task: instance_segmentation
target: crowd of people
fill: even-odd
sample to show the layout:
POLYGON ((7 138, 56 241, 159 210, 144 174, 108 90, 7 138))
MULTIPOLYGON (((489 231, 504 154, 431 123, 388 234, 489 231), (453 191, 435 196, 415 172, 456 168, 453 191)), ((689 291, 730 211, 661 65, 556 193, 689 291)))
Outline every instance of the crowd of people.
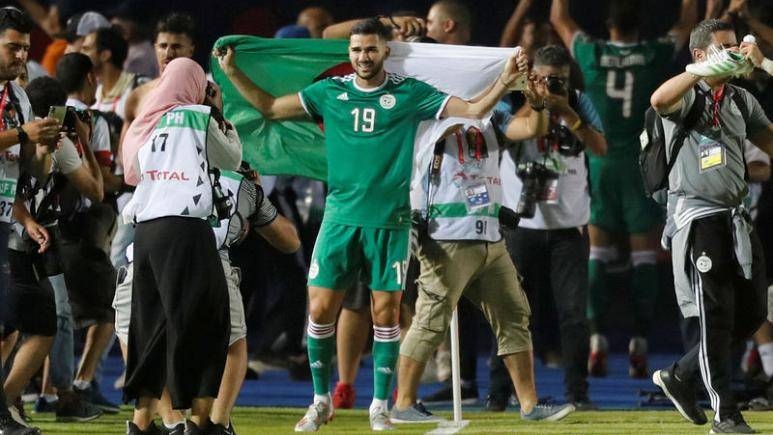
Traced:
POLYGON ((313 399, 294 431, 316 431, 333 419, 335 409, 353 408, 359 360, 369 351, 373 359, 373 399, 368 411, 372 431, 392 430, 395 424, 440 421, 426 406, 451 400, 448 331, 454 309, 459 317, 462 400, 477 400, 478 313, 482 313, 493 331, 487 411, 504 411, 515 397, 523 420, 556 421, 575 411, 595 409, 587 377, 606 377, 614 294, 622 270, 633 315, 628 348, 630 377, 651 379, 685 419, 697 425, 709 422, 697 399, 704 392, 714 412, 711 433, 750 433, 730 387, 737 366, 761 379, 760 395, 748 406, 773 409, 773 310, 768 308, 773 233, 765 225, 773 214, 769 156, 773 154, 773 126, 770 121, 773 30, 751 0, 708 0, 701 17, 698 0, 682 0, 678 20, 664 36, 642 39, 641 1, 611 0, 607 18, 608 39, 593 38, 573 18, 570 0, 552 0, 546 12, 526 0, 518 0, 502 33, 501 47, 516 47, 483 92, 464 99, 384 68, 395 42, 470 45, 474 22, 470 5, 458 0, 437 0, 425 15, 407 11, 337 22, 330 11, 317 6, 300 10, 297 23, 279 28, 275 38, 347 39, 352 73, 308 83, 289 95, 271 95, 239 64, 239 45, 214 46, 211 61, 222 74, 218 85, 193 58, 198 34, 194 20, 183 11, 166 14, 155 23, 152 41, 142 36, 137 15, 85 11, 69 16, 31 0, 0 9, 0 275, 0 326, 3 379, 0 397, 0 434, 40 434, 26 422, 22 394, 36 384, 35 412, 52 412, 60 422, 86 422, 121 409, 103 396, 102 367, 117 339, 126 368, 121 385, 124 401, 135 406, 126 434, 236 434, 230 416, 248 369, 250 356, 290 367, 293 377, 313 379, 313 399), (326 181, 261 175, 246 162, 247 146, 228 117, 229 98, 242 98, 267 122, 309 118, 323 123, 328 172, 326 181), (652 370, 647 358, 664 264, 670 263, 685 354, 670 366, 652 370), (565 402, 540 403, 533 358, 564 368, 565 402), (52 38, 40 60, 28 58, 36 25, 52 38), (429 376, 448 385, 427 397, 418 398, 418 385, 429 376), (415 140, 420 129, 430 154, 416 172, 415 140), (83 331, 79 364, 75 363, 78 331, 83 331), (331 386, 335 354, 339 382, 331 386), (746 348, 740 362, 733 348, 746 348), (646 166, 648 154, 661 166, 646 166))

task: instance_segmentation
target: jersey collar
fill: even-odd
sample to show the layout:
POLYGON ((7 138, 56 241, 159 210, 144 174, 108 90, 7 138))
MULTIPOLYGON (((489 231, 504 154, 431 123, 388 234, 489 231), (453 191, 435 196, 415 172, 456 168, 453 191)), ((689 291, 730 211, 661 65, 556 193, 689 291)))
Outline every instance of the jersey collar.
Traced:
POLYGON ((372 88, 363 88, 358 85, 356 81, 357 78, 356 73, 354 78, 352 82, 354 87, 359 91, 368 93, 377 91, 383 89, 387 83, 389 79, 389 73, 385 72, 384 80, 379 86, 372 88))

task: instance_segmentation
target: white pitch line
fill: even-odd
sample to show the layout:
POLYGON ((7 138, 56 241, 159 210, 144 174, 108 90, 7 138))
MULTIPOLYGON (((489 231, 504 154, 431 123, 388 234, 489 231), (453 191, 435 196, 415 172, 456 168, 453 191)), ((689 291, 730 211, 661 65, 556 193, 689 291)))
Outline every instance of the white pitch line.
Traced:
POLYGON ((437 428, 424 434, 426 435, 451 435, 455 434, 461 430, 469 424, 470 420, 463 420, 458 423, 452 421, 440 422, 437 428))

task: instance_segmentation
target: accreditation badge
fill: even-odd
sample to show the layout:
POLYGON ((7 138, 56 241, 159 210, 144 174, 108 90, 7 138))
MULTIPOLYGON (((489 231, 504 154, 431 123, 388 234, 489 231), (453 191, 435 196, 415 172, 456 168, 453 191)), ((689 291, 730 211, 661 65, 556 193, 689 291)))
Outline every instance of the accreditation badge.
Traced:
POLYGON ((467 209, 471 211, 480 209, 489 206, 490 200, 489 192, 485 183, 480 183, 482 184, 471 185, 461 189, 466 201, 467 209))
POLYGON ((700 173, 702 173, 723 167, 726 165, 726 148, 723 143, 703 138, 699 145, 699 163, 700 173))

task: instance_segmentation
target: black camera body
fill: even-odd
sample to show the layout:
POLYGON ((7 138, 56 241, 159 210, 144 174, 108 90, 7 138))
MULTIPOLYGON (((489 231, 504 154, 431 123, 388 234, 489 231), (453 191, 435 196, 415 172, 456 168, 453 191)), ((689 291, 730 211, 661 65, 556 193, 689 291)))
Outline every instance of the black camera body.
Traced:
POLYGON ((217 168, 211 168, 210 171, 213 177, 212 184, 212 197, 218 220, 222 220, 227 219, 231 216, 231 212, 233 204, 230 197, 226 194, 223 191, 219 181, 220 175, 220 170, 217 168))
POLYGON ((551 122, 546 136, 549 142, 552 143, 557 144, 557 150, 560 155, 567 157, 577 157, 584 149, 584 144, 571 132, 569 128, 564 125, 551 122))
POLYGON ((541 194, 545 191, 548 181, 557 179, 560 174, 548 168, 544 164, 534 161, 519 163, 516 169, 516 175, 522 180, 522 190, 515 212, 518 217, 530 219, 534 217, 536 210, 536 206, 541 194))
POLYGON ((545 84, 547 89, 549 93, 556 95, 565 95, 567 91, 566 84, 566 80, 560 77, 554 76, 546 76, 545 79, 545 84))

